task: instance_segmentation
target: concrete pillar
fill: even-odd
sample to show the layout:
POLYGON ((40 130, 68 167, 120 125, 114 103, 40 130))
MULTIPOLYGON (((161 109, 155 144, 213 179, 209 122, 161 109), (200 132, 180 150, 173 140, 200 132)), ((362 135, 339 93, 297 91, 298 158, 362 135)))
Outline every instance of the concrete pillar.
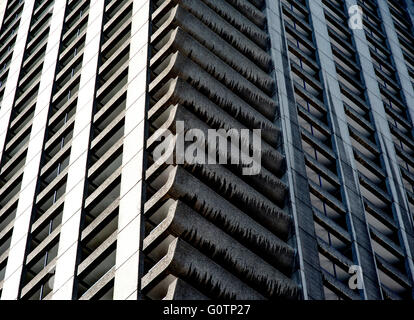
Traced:
POLYGON ((13 54, 9 69, 8 77, 1 106, 0 113, 0 163, 3 155, 7 134, 7 130, 10 119, 18 84, 21 67, 23 62, 24 54, 30 26, 31 18, 34 7, 35 0, 26 0, 23 9, 20 19, 20 23, 13 51, 13 54))
POLYGON ((20 195, 16 213, 5 279, 3 287, 2 299, 17 299, 19 296, 19 292, 28 239, 29 234, 35 196, 37 188, 39 171, 49 112, 57 62, 65 14, 66 1, 58 1, 53 8, 53 12, 50 24, 56 28, 49 34, 43 66, 43 70, 40 81, 38 94, 28 148, 20 195))
POLYGON ((312 209, 306 175, 304 156, 302 148, 296 103, 294 94, 284 25, 281 2, 268 0, 266 13, 268 18, 269 34, 271 41, 271 54, 275 68, 274 73, 277 85, 277 97, 280 108, 280 123, 283 134, 283 142, 287 164, 287 172, 290 195, 290 201, 292 205, 292 212, 295 223, 295 231, 299 262, 299 275, 303 291, 303 298, 307 300, 320 299, 324 298, 323 288, 314 225, 312 217, 312 209))
POLYGON ((379 287, 379 280, 376 268, 367 221, 365 215, 363 203, 360 192, 358 173, 354 157, 343 104, 334 60, 329 36, 323 8, 321 0, 308 1, 311 15, 311 21, 314 32, 315 42, 318 49, 318 54, 322 75, 321 73, 322 84, 324 88, 325 102, 328 107, 331 125, 333 143, 336 147, 337 162, 339 171, 338 174, 342 182, 342 188, 343 200, 347 210, 348 231, 350 232, 352 239, 354 262, 362 268, 363 274, 364 289, 362 290, 361 295, 364 299, 381 299, 381 293, 379 287))
POLYGON ((414 26, 414 2, 410 0, 405 0, 405 1, 407 8, 407 12, 410 18, 411 23, 412 27, 414 26))
MULTIPOLYGON (((413 261, 414 247, 413 217, 410 213, 407 196, 405 192, 401 175, 395 154, 395 149, 388 149, 388 153, 393 155, 393 160, 394 164, 390 176, 390 184, 393 190, 394 200, 396 204, 395 216, 399 225, 403 248, 405 252, 408 269, 411 279, 414 279, 414 265, 413 261)), ((378 7, 382 20, 394 64, 401 88, 403 99, 408 109, 412 122, 414 118, 414 91, 399 41, 398 37, 388 5, 386 1, 377 1, 378 7)), ((392 139, 390 134, 390 139, 392 139)))
MULTIPOLYGON (((352 29, 358 58, 360 63, 362 75, 366 86, 366 91, 368 103, 370 105, 380 148, 386 154, 382 158, 385 170, 388 178, 388 182, 394 201, 396 201, 395 210, 397 216, 401 217, 401 211, 398 200, 401 196, 403 192, 402 181, 396 157, 396 153, 393 142, 379 88, 368 46, 366 35, 364 29, 352 29)), ((348 9, 352 6, 357 5, 357 0, 344 0, 348 9)), ((400 228, 404 228, 402 225, 400 228)))
POLYGON ((1 32, 3 28, 2 27, 4 19, 7 6, 8 2, 9 1, 5 0, 0 2, 0 33, 3 33, 1 32))
POLYGON ((133 10, 128 73, 128 84, 126 102, 125 124, 122 161, 121 184, 119 211, 117 243, 114 288, 114 300, 134 300, 138 298, 139 286, 141 258, 140 254, 143 238, 142 212, 143 202, 143 188, 142 184, 145 129, 145 116, 147 108, 148 60, 148 54, 150 5, 150 1, 134 0, 133 5, 133 10))
POLYGON ((61 225, 61 229, 56 266, 56 271, 52 299, 57 300, 69 300, 74 298, 74 283, 77 267, 77 262, 80 232, 80 226, 83 207, 87 169, 87 164, 91 130, 91 125, 94 107, 94 102, 96 87, 97 75, 103 23, 104 8, 105 1, 99 0, 92 0, 90 6, 82 68, 77 104, 68 173, 65 200, 61 225))

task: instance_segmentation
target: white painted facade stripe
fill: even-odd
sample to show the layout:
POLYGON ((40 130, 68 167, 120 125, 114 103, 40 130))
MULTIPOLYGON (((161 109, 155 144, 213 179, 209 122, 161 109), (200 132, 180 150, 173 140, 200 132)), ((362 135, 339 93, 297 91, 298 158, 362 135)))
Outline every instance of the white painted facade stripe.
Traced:
POLYGON ((26 162, 24 169, 22 184, 25 188, 21 190, 16 215, 10 248, 5 280, 3 290, 2 299, 14 299, 18 298, 25 253, 27 245, 34 200, 35 198, 42 153, 38 150, 42 150, 46 131, 53 87, 55 78, 55 74, 65 14, 66 2, 62 0, 55 3, 50 24, 56 27, 52 33, 49 33, 47 46, 43 66, 43 70, 40 81, 39 88, 39 94, 37 99, 31 133, 31 137, 28 147, 26 162))
POLYGON ((0 34, 2 34, 2 27, 5 16, 6 10, 7 8, 8 0, 2 0, 4 1, 0 1, 0 34))
MULTIPOLYGON (((33 139, 37 138, 35 134, 39 134, 43 133, 39 131, 37 132, 33 132, 33 134, 31 134, 29 138, 28 143, 30 143, 30 140, 33 139)), ((51 25, 50 27, 51 33, 52 33, 56 32, 61 30, 55 26, 51 25)), ((53 72, 53 70, 48 70, 46 65, 42 70, 42 72, 53 72)), ((27 183, 26 185, 22 184, 20 189, 21 193, 27 186, 27 183)), ((49 48, 50 50, 54 50, 56 48, 51 47, 51 48, 48 47, 46 51, 45 55, 48 55, 49 48)), ((90 74, 88 80, 95 79, 94 74, 92 74, 92 77, 90 74)), ((33 115, 32 121, 35 121, 35 119, 39 113, 37 113, 33 115)), ((27 156, 26 159, 26 163, 29 163, 32 159, 27 156)), ((90 62, 91 61, 87 61, 83 61, 84 66, 90 62)), ((42 93, 42 91, 38 90, 39 97, 42 93)), ((96 36, 94 37, 98 37, 101 35, 98 33, 94 35, 96 36)), ((38 151, 40 154, 42 151, 40 148, 38 151)), ((88 84, 88 81, 85 81, 84 84, 88 84)), ((88 40, 93 41, 92 37, 88 40)), ((77 109, 80 109, 84 107, 84 106, 81 107, 77 109)), ((2 131, 1 130, 0 130, 0 135, 2 131)), ((8 130, 3 130, 3 131, 7 131, 8 130)), ((38 156, 36 155, 31 155, 34 156, 38 156)), ((20 73, 20 68, 19 71, 20 73)))
POLYGON ((114 300, 120 300, 131 299, 136 301, 139 281, 139 268, 141 236, 141 211, 143 151, 144 141, 144 123, 147 100, 145 94, 147 82, 148 41, 149 33, 149 14, 150 10, 149 1, 133 0, 133 10, 128 77, 128 84, 126 106, 122 164, 121 185, 119 211, 117 243, 114 288, 114 300))
POLYGON ((9 69, 8 77, 4 93, 2 104, 0 111, 0 160, 2 159, 8 130, 4 128, 8 128, 12 110, 14 103, 21 68, 23 61, 26 44, 29 33, 30 24, 35 2, 35 0, 26 0, 23 9, 21 17, 15 45, 13 51, 13 55, 9 69))
POLYGON ((72 191, 66 194, 62 219, 62 225, 59 243, 52 300, 69 300, 73 298, 74 280, 76 270, 80 229, 80 224, 84 197, 87 168, 87 163, 94 103, 99 55, 101 44, 101 33, 103 24, 104 6, 105 2, 101 0, 93 0, 90 5, 86 37, 86 44, 83 57, 82 68, 73 135, 72 145, 70 157, 66 189, 72 191))

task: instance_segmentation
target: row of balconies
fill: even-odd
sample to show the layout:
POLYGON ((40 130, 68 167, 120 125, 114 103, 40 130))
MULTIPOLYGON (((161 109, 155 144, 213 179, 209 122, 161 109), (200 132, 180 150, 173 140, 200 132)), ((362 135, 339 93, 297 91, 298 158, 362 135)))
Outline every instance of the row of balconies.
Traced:
MULTIPOLYGON (((262 1, 233 0, 219 2, 208 0, 160 0, 152 16, 153 23, 150 94, 151 104, 148 114, 149 136, 147 143, 148 155, 148 167, 146 171, 147 197, 145 208, 146 235, 143 248, 145 257, 142 290, 149 299, 205 298, 267 299, 284 298, 298 298, 299 286, 291 279, 295 266, 295 252, 290 243, 292 218, 285 208, 288 191, 283 179, 285 162, 279 151, 281 133, 274 121, 279 115, 277 102, 272 96, 276 84, 270 75, 271 59, 267 51, 268 37, 265 29, 266 18, 261 9, 262 1), (176 121, 184 121, 184 131, 196 128, 207 134, 209 129, 262 129, 262 170, 256 176, 242 176, 242 165, 173 163, 169 165, 152 158, 152 151, 158 146, 161 129, 169 129, 173 135, 177 134, 176 121)), ((227 150, 235 150, 233 139, 227 141, 227 150)), ((220 150, 213 156, 231 157, 220 150)), ((200 153, 203 145, 208 146, 210 141, 200 141, 200 153)), ((241 141, 241 145, 248 145, 249 141, 241 141)))

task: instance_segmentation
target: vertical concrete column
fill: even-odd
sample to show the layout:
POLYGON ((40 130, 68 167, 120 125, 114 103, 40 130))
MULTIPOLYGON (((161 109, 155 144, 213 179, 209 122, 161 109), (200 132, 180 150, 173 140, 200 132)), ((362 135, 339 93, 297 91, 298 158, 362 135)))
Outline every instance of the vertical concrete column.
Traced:
POLYGON ((2 299, 14 299, 18 298, 21 279, 31 220, 40 167, 41 158, 51 100, 56 68, 65 13, 66 1, 59 1, 54 6, 50 25, 56 28, 49 34, 43 66, 43 70, 40 81, 39 88, 39 93, 37 100, 29 142, 20 195, 17 208, 9 255, 6 271, 6 276, 3 288, 2 299))
MULTIPOLYGON (((398 223, 404 252, 406 256, 407 268, 412 280, 414 277, 414 266, 413 262, 414 252, 414 237, 413 220, 409 210, 408 201, 397 159, 393 141, 384 107, 381 99, 381 103, 375 104, 377 112, 375 116, 378 123, 377 127, 382 133, 381 139, 384 148, 382 150, 388 159, 384 159, 387 169, 388 183, 392 193, 394 202, 394 215, 398 223)), ((399 40, 391 16, 388 5, 385 1, 377 1, 379 13, 380 12, 389 46, 402 90, 402 94, 409 111, 410 116, 412 121, 414 118, 414 92, 403 55, 399 44, 399 40)), ((365 61, 361 61, 362 67, 366 69, 367 81, 374 82, 375 76, 373 65, 365 61)), ((381 96, 377 81, 375 84, 369 84, 374 93, 377 97, 377 103, 381 96)), ((360 44, 361 49, 357 50, 365 57, 369 57, 369 49, 360 44)))
POLYGON ((133 11, 128 72, 128 86, 127 91, 123 150, 119 212, 114 288, 114 299, 119 300, 131 299, 135 301, 138 297, 138 292, 140 273, 140 250, 142 242, 143 230, 141 214, 143 189, 142 185, 143 169, 143 161, 145 129, 145 117, 147 106, 148 52, 150 5, 150 1, 134 0, 133 5, 133 11))
POLYGON ((343 104, 334 60, 327 27, 321 0, 312 0, 308 2, 310 10, 312 27, 313 27, 315 40, 317 46, 326 103, 328 107, 331 124, 333 144, 336 148, 337 162, 339 171, 339 175, 343 186, 342 191, 344 202, 347 208, 348 215, 347 219, 348 223, 348 229, 352 235, 354 262, 362 267, 363 273, 364 290, 362 290, 362 297, 365 299, 381 299, 381 293, 379 287, 379 278, 377 272, 368 226, 365 215, 363 203, 360 193, 359 179, 354 157, 343 104))
MULTIPOLYGON (((413 272, 413 266, 412 262, 413 250, 413 238, 412 229, 408 233, 405 228, 412 225, 406 221, 406 225, 403 219, 404 215, 408 219, 407 215, 403 214, 402 210, 408 212, 408 208, 403 210, 406 198, 401 175, 396 157, 396 153, 386 114, 382 100, 380 91, 369 50, 364 29, 352 29, 354 39, 360 63, 362 75, 367 89, 366 91, 369 104, 370 104, 380 147, 384 155, 382 158, 387 176, 388 185, 394 200, 394 215, 399 223, 401 238, 404 245, 404 250, 407 257, 408 270, 412 278, 413 272)), ((345 0, 347 9, 357 4, 356 0, 345 0)))
POLYGON ((13 51, 13 54, 9 69, 8 77, 0 110, 0 164, 3 155, 11 113, 13 107, 18 84, 19 77, 22 64, 31 21, 35 0, 26 0, 23 9, 13 51))
POLYGON ((409 16, 411 21, 411 25, 414 26, 414 2, 411 0, 405 0, 405 1, 407 8, 407 12, 409 16))
MULTIPOLYGON (((8 80, 5 88, 4 95, 0 111, 0 164, 3 155, 11 113, 13 107, 22 63, 32 15, 35 1, 33 0, 29 0, 24 3, 20 24, 16 38, 16 42, 14 47, 12 59, 9 70, 8 80)), ((11 242, 9 256, 3 286, 2 299, 16 299, 20 283, 20 278, 12 279, 11 278, 20 265, 22 260, 21 253, 24 252, 25 248, 13 248, 18 242, 17 235, 16 237, 13 233, 14 241, 11 242)), ((21 242, 19 246, 25 246, 26 242, 21 242)))
POLYGON ((289 188, 290 200, 292 207, 291 211, 295 222, 295 240, 298 252, 299 268, 299 277, 302 284, 304 299, 315 300, 324 298, 322 279, 317 248, 312 209, 303 153, 296 105, 291 74, 281 3, 280 1, 266 0, 267 7, 266 12, 268 20, 269 34, 271 41, 271 55, 275 67, 274 74, 277 85, 277 98, 280 108, 280 122, 283 135, 283 142, 287 166, 287 175, 289 188))
POLYGON ((393 58, 395 67, 399 78, 403 96, 408 107, 411 119, 414 119, 414 91, 408 71, 407 67, 400 44, 397 33, 395 29, 393 19, 390 12, 389 7, 386 1, 377 1, 383 24, 393 58))
POLYGON ((4 0, 0 2, 0 34, 2 34, 3 27, 2 29, 2 27, 5 15, 6 10, 8 3, 8 1, 6 0, 4 0))
POLYGON ((83 209, 87 168, 88 151, 90 142, 91 125, 95 101, 97 74, 101 41, 101 33, 103 25, 104 5, 106 1, 100 0, 92 0, 90 5, 89 14, 83 59, 79 91, 78 96, 68 173, 66 189, 66 193, 61 225, 61 229, 56 266, 56 271, 52 299, 59 300, 69 300, 73 298, 74 292, 74 283, 77 266, 77 260, 79 243, 81 218, 83 209))

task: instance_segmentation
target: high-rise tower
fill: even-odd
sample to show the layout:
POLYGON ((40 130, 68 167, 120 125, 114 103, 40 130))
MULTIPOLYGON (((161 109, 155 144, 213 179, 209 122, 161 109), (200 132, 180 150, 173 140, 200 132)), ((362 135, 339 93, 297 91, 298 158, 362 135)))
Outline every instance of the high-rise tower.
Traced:
POLYGON ((0 299, 310 299, 413 299, 414 266, 414 129, 414 2, 407 0, 0 0, 0 299), (259 148, 259 161, 253 157, 250 165, 259 165, 260 170, 246 175, 244 163, 234 161, 234 155, 249 158, 259 148), (189 148, 204 160, 194 163, 186 156, 189 148), (172 154, 156 155, 163 146, 171 147, 172 154), (210 132, 221 132, 211 140, 210 132))

